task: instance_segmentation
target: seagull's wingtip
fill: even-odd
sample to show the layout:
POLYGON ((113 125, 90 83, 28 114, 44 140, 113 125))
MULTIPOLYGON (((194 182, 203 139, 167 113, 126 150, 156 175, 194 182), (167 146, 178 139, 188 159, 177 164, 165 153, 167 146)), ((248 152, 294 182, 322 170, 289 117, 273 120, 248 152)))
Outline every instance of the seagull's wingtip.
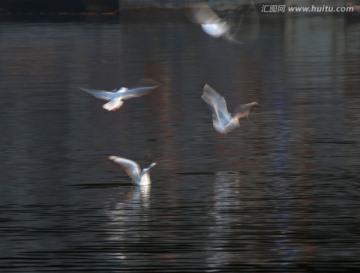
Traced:
POLYGON ((109 156, 108 159, 112 161, 114 161, 116 158, 116 156, 109 156))

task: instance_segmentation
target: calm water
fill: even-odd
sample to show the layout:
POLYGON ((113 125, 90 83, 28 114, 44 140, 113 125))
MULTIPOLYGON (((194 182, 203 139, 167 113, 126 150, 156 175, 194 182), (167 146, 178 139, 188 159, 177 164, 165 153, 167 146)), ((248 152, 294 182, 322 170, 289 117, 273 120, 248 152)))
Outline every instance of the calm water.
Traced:
POLYGON ((94 18, 58 21, 11 20, 4 17, 0 23, 0 173, 0 272, 357 272, 360 268, 360 183, 358 179, 360 175, 360 24, 346 24, 341 17, 300 17, 284 19, 265 18, 261 20, 259 37, 253 42, 237 45, 209 37, 179 14, 178 19, 172 17, 140 21, 135 17, 125 19, 117 18, 106 20, 94 18), (230 110, 238 104, 257 100, 261 106, 251 113, 251 123, 243 122, 241 128, 221 139, 214 131, 209 110, 201 99, 202 85, 207 82, 227 98, 230 110), (147 96, 126 102, 119 112, 109 113, 102 109, 103 102, 81 91, 77 87, 108 89, 135 84, 142 77, 154 78, 162 83, 161 87, 147 96), (152 171, 152 187, 138 188, 131 185, 124 171, 106 159, 113 154, 134 159, 144 166, 152 162, 159 163, 152 171))

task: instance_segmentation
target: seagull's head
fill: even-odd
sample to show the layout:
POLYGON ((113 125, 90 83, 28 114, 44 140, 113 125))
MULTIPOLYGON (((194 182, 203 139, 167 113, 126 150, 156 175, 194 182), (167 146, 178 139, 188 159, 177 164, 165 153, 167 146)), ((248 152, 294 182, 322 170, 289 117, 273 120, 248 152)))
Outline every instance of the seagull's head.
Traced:
POLYGON ((149 167, 150 168, 154 167, 154 166, 158 164, 155 162, 153 163, 151 163, 149 167))
POLYGON ((116 157, 117 156, 109 156, 109 160, 114 161, 115 161, 116 157))
POLYGON ((128 91, 128 88, 124 87, 122 87, 117 91, 120 92, 124 92, 128 91))
POLYGON ((258 102, 252 102, 249 104, 251 107, 256 107, 254 106, 258 107, 259 106, 258 102))

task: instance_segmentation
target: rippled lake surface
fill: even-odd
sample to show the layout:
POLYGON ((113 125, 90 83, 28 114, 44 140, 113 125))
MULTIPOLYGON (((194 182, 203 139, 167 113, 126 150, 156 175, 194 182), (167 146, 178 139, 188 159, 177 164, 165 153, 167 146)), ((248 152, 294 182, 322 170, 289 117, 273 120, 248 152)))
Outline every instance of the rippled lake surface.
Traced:
POLYGON ((360 138, 360 23, 347 24, 341 16, 325 16, 280 18, 276 16, 261 18, 258 39, 241 45, 209 37, 182 15, 145 18, 135 13, 128 17, 100 18, 62 18, 58 20, 2 17, 0 24, 0 251, 0 272, 360 272, 360 138), (204 83, 208 83, 226 98, 230 109, 234 109, 237 104, 258 101, 260 106, 251 113, 250 122, 242 121, 241 127, 225 137, 219 137, 213 128, 210 112, 200 97, 204 83), (146 96, 125 102, 119 112, 112 113, 102 110, 103 102, 81 91, 79 87, 109 90, 134 84, 143 76, 161 81, 161 87, 146 96), (153 162, 159 163, 152 171, 152 186, 139 188, 131 185, 126 173, 107 159, 111 154, 134 159, 143 167, 153 162))

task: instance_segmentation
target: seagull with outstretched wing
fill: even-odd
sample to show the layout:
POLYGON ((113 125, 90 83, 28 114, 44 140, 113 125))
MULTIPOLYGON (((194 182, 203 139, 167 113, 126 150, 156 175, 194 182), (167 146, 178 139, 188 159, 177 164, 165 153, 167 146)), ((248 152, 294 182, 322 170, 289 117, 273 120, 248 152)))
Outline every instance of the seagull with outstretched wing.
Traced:
POLYGON ((141 170, 139 165, 135 162, 129 159, 124 158, 116 156, 110 156, 109 159, 115 163, 123 167, 126 172, 132 180, 133 184, 138 186, 151 184, 150 175, 150 169, 156 165, 156 163, 151 163, 148 168, 145 168, 141 170))
POLYGON ((213 125, 216 131, 222 134, 226 134, 234 130, 235 128, 240 127, 239 119, 246 117, 247 119, 252 107, 259 105, 257 102, 252 102, 247 104, 239 105, 231 115, 228 111, 227 106, 225 99, 220 95, 209 85, 205 84, 203 89, 203 93, 201 97, 209 106, 212 112, 213 116, 213 125))
POLYGON ((200 25, 203 31, 210 36, 216 38, 223 38, 232 43, 239 44, 243 44, 257 39, 259 32, 259 16, 253 0, 249 0, 248 5, 244 5, 244 9, 240 12, 241 16, 228 14, 228 16, 223 15, 220 17, 216 11, 211 8, 207 1, 198 0, 196 1, 189 1, 188 8, 188 18, 194 23, 200 25))
POLYGON ((150 79, 142 79, 135 87, 129 88, 123 87, 117 90, 112 91, 97 90, 95 89, 79 88, 97 98, 109 101, 103 105, 103 108, 109 111, 117 111, 123 104, 125 100, 133 98, 142 96, 148 94, 152 90, 160 86, 156 81, 150 79))

